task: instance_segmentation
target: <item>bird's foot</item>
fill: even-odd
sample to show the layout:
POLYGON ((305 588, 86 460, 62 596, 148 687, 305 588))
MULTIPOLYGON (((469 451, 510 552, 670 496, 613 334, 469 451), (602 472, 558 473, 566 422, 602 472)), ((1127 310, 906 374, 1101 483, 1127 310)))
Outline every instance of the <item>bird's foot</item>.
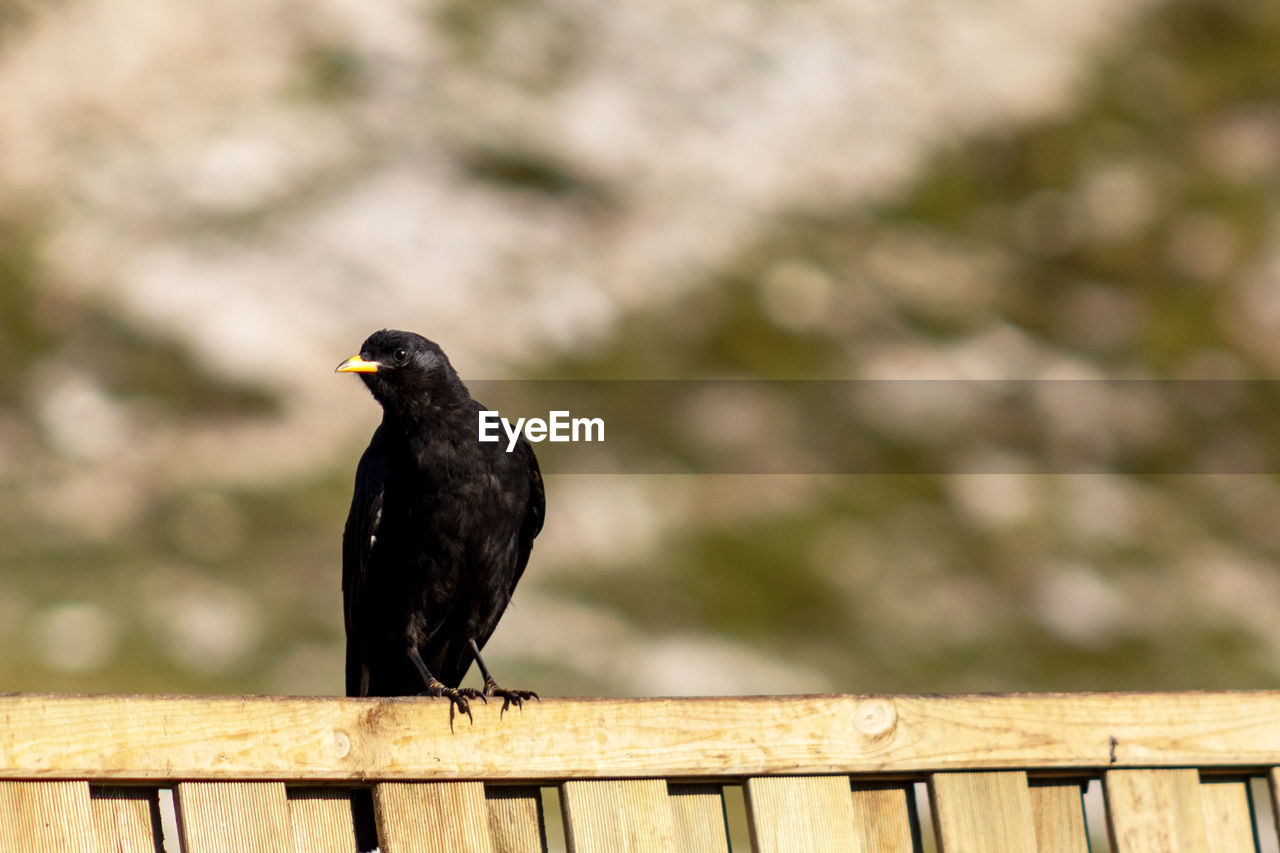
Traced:
POLYGON ((495 696, 503 699, 503 705, 500 711, 500 717, 512 705, 522 710, 523 702, 528 699, 534 699, 540 702, 540 698, 536 692, 528 690, 502 688, 491 678, 486 678, 483 692, 484 696, 495 696))
POLYGON ((433 678, 428 684, 426 690, 420 695, 446 698, 450 700, 450 727, 452 732, 455 713, 466 715, 473 725, 474 721, 471 710, 469 700, 478 698, 487 703, 487 698, 484 693, 474 688, 452 688, 433 678))

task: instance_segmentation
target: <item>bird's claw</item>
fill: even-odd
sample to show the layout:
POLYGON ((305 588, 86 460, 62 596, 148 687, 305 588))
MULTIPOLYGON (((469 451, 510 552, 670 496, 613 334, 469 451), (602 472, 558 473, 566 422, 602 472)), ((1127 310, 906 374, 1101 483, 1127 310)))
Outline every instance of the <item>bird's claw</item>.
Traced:
POLYGON ((475 724, 468 698, 482 698, 487 704, 487 699, 479 694, 474 688, 467 688, 457 689, 448 687, 437 681, 430 685, 421 695, 445 698, 450 700, 450 727, 452 732, 455 713, 466 715, 471 723, 475 724))
POLYGON ((503 698, 503 703, 500 713, 501 717, 509 707, 513 705, 522 711, 524 700, 534 699, 540 702, 540 698, 536 692, 528 690, 501 688, 495 683, 486 684, 484 692, 487 696, 495 696, 503 698))

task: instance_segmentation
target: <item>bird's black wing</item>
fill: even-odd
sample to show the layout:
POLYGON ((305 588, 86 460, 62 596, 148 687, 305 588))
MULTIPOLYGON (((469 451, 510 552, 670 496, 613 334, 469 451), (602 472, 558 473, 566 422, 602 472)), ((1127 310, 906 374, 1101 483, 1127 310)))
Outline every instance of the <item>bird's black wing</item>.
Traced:
POLYGON ((541 530, 544 522, 545 510, 545 492, 539 465, 536 456, 528 442, 522 437, 518 444, 518 448, 524 459, 528 475, 529 487, 528 503, 523 521, 519 533, 517 557, 510 583, 509 593, 513 591, 528 562, 534 540, 541 530))
POLYGON ((344 598, 344 618, 347 637, 346 690, 349 696, 361 695, 362 675, 366 665, 364 659, 365 641, 361 634, 362 626, 358 617, 358 603, 367 581, 367 572, 382 513, 384 485, 388 466, 387 456, 382 447, 381 426, 375 433, 357 468, 353 498, 344 530, 342 586, 344 598))

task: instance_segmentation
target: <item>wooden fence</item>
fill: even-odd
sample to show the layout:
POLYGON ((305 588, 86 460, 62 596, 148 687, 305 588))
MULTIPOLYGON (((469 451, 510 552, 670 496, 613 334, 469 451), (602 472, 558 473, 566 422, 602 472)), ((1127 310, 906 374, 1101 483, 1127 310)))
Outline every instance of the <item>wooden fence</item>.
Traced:
POLYGON ((926 848, 981 853, 1089 850, 1088 824, 1106 822, 1108 842, 1116 852, 1273 850, 1277 831, 1268 819, 1280 779, 1280 691, 1122 694, 766 697, 649 699, 549 699, 501 714, 498 703, 476 707, 474 723, 450 719, 443 700, 244 697, 0 695, 0 851, 297 851, 354 851, 351 792, 371 789, 383 853, 410 851, 540 851, 564 843, 578 853, 642 851, 914 851, 926 848), (1105 813, 1087 817, 1080 791, 1093 779, 1105 793, 1105 813), (734 834, 733 797, 738 796, 744 832, 734 834))

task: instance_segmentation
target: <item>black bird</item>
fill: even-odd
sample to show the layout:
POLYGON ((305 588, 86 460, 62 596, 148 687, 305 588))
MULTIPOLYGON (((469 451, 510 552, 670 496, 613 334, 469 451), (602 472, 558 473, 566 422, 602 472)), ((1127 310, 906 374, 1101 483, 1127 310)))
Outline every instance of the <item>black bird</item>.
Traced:
POLYGON ((472 398, 439 345, 417 334, 386 329, 369 336, 357 354, 338 365, 337 372, 358 373, 383 410, 383 418, 357 468, 353 498, 343 537, 343 584, 347 641, 346 690, 350 696, 434 695, 450 698, 453 709, 471 716, 468 699, 501 696, 505 708, 537 696, 531 691, 499 688, 479 654, 495 628, 529 559, 533 541, 542 528, 545 508, 543 482, 534 452, 522 436, 510 453, 505 442, 479 442, 478 413, 484 408, 472 398), (474 659, 484 680, 483 690, 458 687, 474 659))

